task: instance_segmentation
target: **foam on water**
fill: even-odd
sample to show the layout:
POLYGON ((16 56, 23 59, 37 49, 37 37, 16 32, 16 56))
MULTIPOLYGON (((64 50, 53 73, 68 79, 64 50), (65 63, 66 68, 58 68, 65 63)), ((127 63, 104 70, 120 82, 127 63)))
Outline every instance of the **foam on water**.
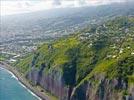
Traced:
POLYGON ((41 98, 34 93, 23 84, 19 81, 17 77, 10 71, 4 68, 1 68, 0 66, 0 69, 7 71, 11 76, 13 78, 17 80, 20 85, 24 88, 35 97, 39 100, 43 100, 41 98))
POLYGON ((27 91, 40 100, 43 100, 39 97, 34 93, 30 90, 24 85, 19 81, 18 81, 20 85, 26 89, 27 91))

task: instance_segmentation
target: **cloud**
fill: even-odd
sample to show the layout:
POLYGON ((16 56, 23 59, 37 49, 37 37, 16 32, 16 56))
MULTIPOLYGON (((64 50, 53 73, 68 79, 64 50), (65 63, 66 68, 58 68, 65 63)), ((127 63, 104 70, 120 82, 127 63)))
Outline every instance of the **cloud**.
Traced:
POLYGON ((53 5, 61 5, 61 0, 53 0, 53 5))
POLYGON ((84 5, 99 5, 112 3, 116 3, 123 2, 134 1, 134 0, 43 0, 46 1, 52 1, 54 5, 58 5, 58 6, 63 4, 65 2, 69 2, 73 4, 71 5, 76 5, 76 4, 81 6, 84 5))
MULTIPOLYGON (((92 6, 101 5, 113 3, 118 3, 125 2, 134 1, 134 0, 50 0, 48 1, 52 1, 54 5, 61 6, 63 7, 64 4, 64 6, 68 6, 71 7, 69 6, 73 7, 72 6, 76 7, 83 6, 92 6)), ((49 0, 44 0, 47 1, 49 0)))
POLYGON ((37 11, 46 9, 57 8, 72 7, 88 6, 94 6, 107 4, 114 3, 127 2, 134 1, 134 0, 1 0, 1 13, 0 15, 4 15, 23 13, 37 11))

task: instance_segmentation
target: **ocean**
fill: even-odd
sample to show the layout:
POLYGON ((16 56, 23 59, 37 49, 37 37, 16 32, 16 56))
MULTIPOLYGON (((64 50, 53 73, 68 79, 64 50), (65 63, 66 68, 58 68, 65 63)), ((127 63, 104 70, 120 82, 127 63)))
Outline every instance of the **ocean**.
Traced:
POLYGON ((5 69, 1 68, 0 69, 0 100, 39 100, 39 98, 29 90, 22 84, 21 84, 13 74, 5 69))

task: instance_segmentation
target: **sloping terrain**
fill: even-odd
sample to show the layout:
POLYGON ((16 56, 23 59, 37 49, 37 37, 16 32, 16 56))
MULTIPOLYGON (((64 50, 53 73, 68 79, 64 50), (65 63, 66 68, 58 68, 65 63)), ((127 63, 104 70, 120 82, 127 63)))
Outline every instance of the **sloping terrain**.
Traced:
POLYGON ((27 79, 34 85, 40 85, 41 87, 57 97, 61 100, 124 100, 134 100, 134 17, 128 17, 118 17, 112 20, 110 20, 100 25, 96 25, 89 27, 74 34, 66 37, 61 38, 50 43, 46 43, 39 47, 38 46, 38 50, 26 57, 26 58, 19 61, 14 65, 21 73, 25 74, 27 79))
POLYGON ((101 21, 103 22, 103 21, 113 17, 118 16, 134 15, 134 3, 132 2, 127 2, 129 3, 124 3, 116 4, 106 5, 91 7, 70 8, 56 9, 41 11, 30 13, 16 15, 12 15, 6 16, 1 17, 1 31, 0 42, 5 42, 18 41, 18 38, 23 40, 28 39, 29 39, 28 37, 33 37, 31 38, 30 39, 33 40, 46 39, 52 37, 58 37, 62 35, 67 35, 88 25, 88 24, 97 23, 101 21))

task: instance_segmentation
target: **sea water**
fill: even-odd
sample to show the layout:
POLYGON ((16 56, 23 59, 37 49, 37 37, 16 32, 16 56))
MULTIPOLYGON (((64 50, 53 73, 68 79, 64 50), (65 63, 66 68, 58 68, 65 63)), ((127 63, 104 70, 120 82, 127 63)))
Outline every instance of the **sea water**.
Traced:
POLYGON ((5 69, 1 68, 0 69, 0 100, 39 100, 39 98, 29 90, 17 80, 17 78, 10 72, 5 69))

